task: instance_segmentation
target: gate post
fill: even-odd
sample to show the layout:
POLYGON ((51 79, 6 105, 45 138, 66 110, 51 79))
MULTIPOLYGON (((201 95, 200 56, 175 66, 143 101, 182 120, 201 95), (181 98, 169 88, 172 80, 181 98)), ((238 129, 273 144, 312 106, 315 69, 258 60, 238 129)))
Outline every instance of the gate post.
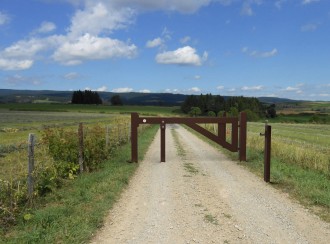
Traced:
POLYGON ((131 162, 133 162, 137 163, 138 161, 138 130, 138 125, 139 125, 138 121, 139 117, 138 113, 131 113, 131 162))
POLYGON ((165 133, 166 125, 164 121, 163 120, 160 126, 161 128, 161 162, 165 162, 165 133))
POLYGON ((239 160, 242 161, 246 161, 246 149, 247 131, 247 116, 245 112, 241 112, 239 116, 239 160))

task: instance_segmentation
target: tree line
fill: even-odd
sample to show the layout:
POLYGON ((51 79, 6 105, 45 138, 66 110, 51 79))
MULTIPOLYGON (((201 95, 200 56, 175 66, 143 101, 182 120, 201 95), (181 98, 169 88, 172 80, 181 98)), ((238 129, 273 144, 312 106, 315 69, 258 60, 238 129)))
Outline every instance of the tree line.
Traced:
POLYGON ((73 104, 102 104, 102 100, 97 92, 89 90, 85 90, 85 91, 78 90, 73 92, 71 102, 73 104))
POLYGON ((211 116, 222 116, 224 112, 225 112, 231 116, 237 116, 240 112, 245 111, 247 115, 250 120, 255 120, 261 117, 275 117, 276 113, 275 106, 267 106, 261 103, 257 98, 253 97, 233 96, 235 97, 223 97, 220 95, 204 94, 198 95, 200 96, 194 95, 187 96, 181 107, 182 112, 188 114, 192 116, 204 115, 211 116))

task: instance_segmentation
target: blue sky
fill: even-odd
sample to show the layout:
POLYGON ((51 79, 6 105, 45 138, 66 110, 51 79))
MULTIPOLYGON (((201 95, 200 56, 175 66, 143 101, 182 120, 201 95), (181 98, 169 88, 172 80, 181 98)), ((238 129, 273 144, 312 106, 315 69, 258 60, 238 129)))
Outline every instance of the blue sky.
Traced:
POLYGON ((0 0, 0 88, 11 89, 54 90, 68 90, 89 89, 100 91, 129 92, 165 92, 191 94, 209 93, 224 95, 265 96, 274 96, 295 99, 330 101, 330 0, 151 0, 0 0))

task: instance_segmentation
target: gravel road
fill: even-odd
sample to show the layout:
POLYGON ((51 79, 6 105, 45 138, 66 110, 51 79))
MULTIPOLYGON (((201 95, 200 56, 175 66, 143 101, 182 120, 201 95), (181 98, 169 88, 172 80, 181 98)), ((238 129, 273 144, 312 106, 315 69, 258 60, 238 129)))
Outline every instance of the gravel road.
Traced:
POLYGON ((324 222, 284 194, 265 183, 259 178, 226 157, 220 152, 178 125, 168 125, 166 131, 166 163, 160 163, 160 133, 158 133, 125 192, 106 218, 104 227, 94 236, 92 243, 330 243, 330 225, 324 222))

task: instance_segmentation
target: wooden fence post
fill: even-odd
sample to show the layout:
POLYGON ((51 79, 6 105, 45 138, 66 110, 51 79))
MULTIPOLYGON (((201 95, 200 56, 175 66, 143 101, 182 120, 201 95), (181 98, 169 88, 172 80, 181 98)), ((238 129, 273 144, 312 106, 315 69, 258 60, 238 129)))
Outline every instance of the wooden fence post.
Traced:
POLYGON ((79 145, 78 144, 79 150, 79 163, 80 173, 83 173, 84 169, 83 160, 83 153, 84 149, 83 140, 83 124, 81 123, 79 123, 78 131, 78 135, 79 145))
POLYGON ((107 125, 106 130, 106 150, 110 149, 109 148, 109 135, 110 127, 111 126, 107 125))
POLYGON ((265 140, 264 157, 264 181, 266 182, 270 182, 270 173, 271 155, 271 126, 266 124, 265 127, 265 140))
POLYGON ((34 152, 35 138, 34 134, 30 133, 29 135, 28 142, 28 196, 30 204, 32 203, 33 194, 34 188, 34 181, 33 177, 34 165, 34 152))

